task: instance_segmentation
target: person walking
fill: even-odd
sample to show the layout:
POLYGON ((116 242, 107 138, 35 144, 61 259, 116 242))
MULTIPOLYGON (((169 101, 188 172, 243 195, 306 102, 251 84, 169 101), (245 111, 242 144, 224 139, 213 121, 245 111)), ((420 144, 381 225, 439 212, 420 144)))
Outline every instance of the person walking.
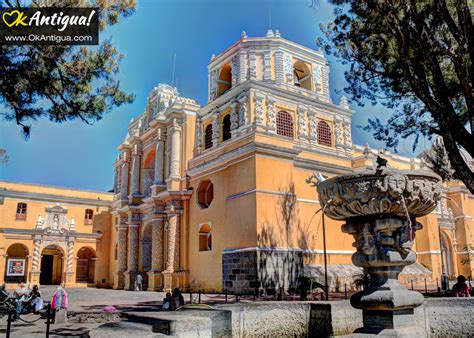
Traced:
POLYGON ((140 273, 138 273, 135 280, 135 291, 142 291, 142 288, 143 278, 140 273))

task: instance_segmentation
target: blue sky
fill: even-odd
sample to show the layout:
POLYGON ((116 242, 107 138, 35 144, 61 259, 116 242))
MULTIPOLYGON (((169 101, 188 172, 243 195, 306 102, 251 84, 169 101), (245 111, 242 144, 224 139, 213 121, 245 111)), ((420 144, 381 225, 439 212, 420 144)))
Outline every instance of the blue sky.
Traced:
MULTIPOLYGON (((117 154, 117 147, 124 138, 131 117, 136 117, 143 112, 149 91, 159 82, 171 83, 173 56, 176 52, 176 76, 181 95, 195 99, 204 105, 207 97, 207 65, 213 53, 218 54, 239 39, 242 29, 250 36, 264 36, 269 25, 268 14, 271 8, 272 27, 279 30, 283 37, 311 48, 315 48, 315 38, 321 34, 318 23, 327 23, 333 16, 332 7, 322 0, 317 8, 308 8, 308 0, 241 0, 237 1, 219 0, 138 0, 138 6, 135 14, 117 25, 108 29, 101 37, 111 36, 116 46, 125 55, 119 76, 123 89, 136 95, 135 103, 115 109, 92 127, 78 121, 61 124, 54 124, 45 120, 36 122, 33 126, 31 138, 25 142, 20 130, 14 123, 0 122, 0 148, 6 148, 10 158, 8 166, 0 166, 0 178, 10 180, 87 189, 110 190, 113 185, 113 163, 117 154)), ((380 149, 384 145, 375 141, 372 136, 355 126, 366 124, 367 118, 376 114, 387 116, 386 108, 367 106, 363 108, 351 105, 355 112, 353 116, 353 137, 356 144, 367 144, 380 149)), ((344 66, 329 57, 331 68, 330 78, 331 96, 334 102, 339 103, 339 96, 335 91, 344 87, 344 66)), ((411 153, 411 142, 402 140, 399 152, 406 154, 411 153)))

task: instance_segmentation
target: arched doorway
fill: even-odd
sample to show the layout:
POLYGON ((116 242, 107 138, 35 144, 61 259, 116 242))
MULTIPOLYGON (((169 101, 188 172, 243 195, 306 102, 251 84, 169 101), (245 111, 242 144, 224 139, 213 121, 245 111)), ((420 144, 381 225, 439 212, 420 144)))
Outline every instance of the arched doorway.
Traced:
POLYGON ((447 276, 451 277, 455 277, 455 274, 453 262, 453 256, 452 247, 449 239, 447 235, 442 231, 441 232, 441 243, 442 265, 442 272, 446 273, 447 276))
POLYGON ((78 250, 77 257, 76 278, 76 282, 81 283, 95 283, 95 266, 96 258, 95 251, 88 247, 84 247, 78 250))
POLYGON ((64 257, 62 249, 55 245, 51 245, 44 248, 42 252, 41 265, 40 284, 45 285, 56 285, 60 284, 62 280, 63 262, 63 257, 64 257))
POLYGON ((4 278, 5 282, 17 283, 26 282, 27 278, 28 255, 29 253, 28 249, 24 244, 16 243, 7 248, 7 258, 5 274, 4 278))

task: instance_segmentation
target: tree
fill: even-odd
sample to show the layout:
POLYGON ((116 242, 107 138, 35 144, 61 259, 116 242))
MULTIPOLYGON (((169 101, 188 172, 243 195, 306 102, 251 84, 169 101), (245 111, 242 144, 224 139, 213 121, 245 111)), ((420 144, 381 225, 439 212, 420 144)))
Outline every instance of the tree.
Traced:
POLYGON ((474 174, 460 152, 465 151, 474 158, 474 31, 472 14, 466 0, 429 0, 425 1, 401 0, 362 1, 358 0, 333 0, 336 16, 333 22, 321 27, 325 36, 318 41, 328 54, 333 54, 350 65, 345 75, 350 85, 344 90, 351 95, 351 100, 361 105, 368 101, 374 104, 378 102, 395 111, 386 124, 378 118, 370 119, 364 129, 373 132, 375 139, 384 141, 388 147, 396 149, 400 138, 414 136, 414 150, 420 136, 430 137, 437 135, 441 136, 453 173, 453 177, 462 181, 470 191, 474 194, 474 174))
MULTIPOLYGON (((17 125, 21 126, 25 137, 29 137, 32 122, 42 117, 58 123, 78 119, 90 124, 101 119, 103 114, 120 105, 132 102, 135 97, 120 90, 120 83, 115 77, 119 70, 119 63, 123 57, 109 40, 105 40, 100 46, 42 45, 2 45, 0 56, 0 103, 3 107, 1 113, 6 121, 15 121, 17 125)), ((107 25, 115 25, 119 20, 132 14, 135 8, 135 0, 119 0, 115 1, 101 0, 91 0, 90 4, 100 7, 99 22, 100 30, 103 31, 107 25)), ((54 1, 63 6, 73 7, 85 4, 82 0, 54 1)), ((22 1, 4 0, 5 4, 10 7, 23 7, 22 1)), ((53 1, 33 1, 32 6, 43 6, 53 1)))

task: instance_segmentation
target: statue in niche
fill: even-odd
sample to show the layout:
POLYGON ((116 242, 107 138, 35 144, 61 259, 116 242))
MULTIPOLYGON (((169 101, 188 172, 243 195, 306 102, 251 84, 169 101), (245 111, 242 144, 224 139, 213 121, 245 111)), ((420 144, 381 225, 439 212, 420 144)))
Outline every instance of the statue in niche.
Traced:
POLYGON ((59 228, 59 217, 56 213, 53 217, 53 230, 58 230, 59 228))

